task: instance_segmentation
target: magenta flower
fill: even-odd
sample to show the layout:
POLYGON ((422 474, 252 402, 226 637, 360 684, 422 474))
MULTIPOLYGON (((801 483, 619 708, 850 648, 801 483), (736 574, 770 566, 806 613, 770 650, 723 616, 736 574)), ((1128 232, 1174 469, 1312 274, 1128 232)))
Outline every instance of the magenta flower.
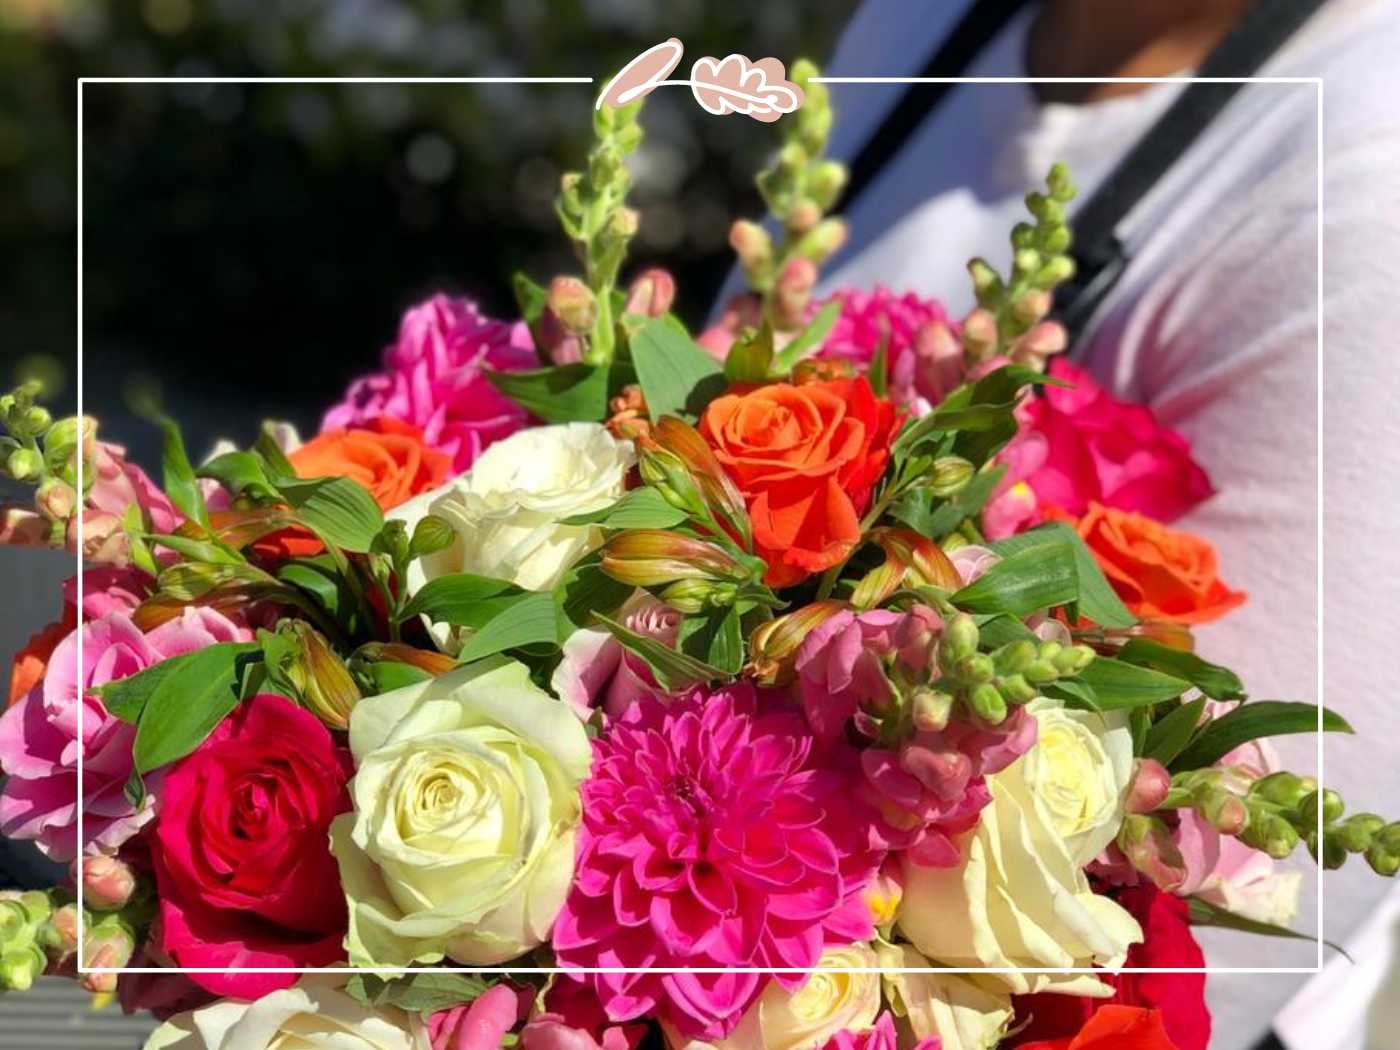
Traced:
POLYGON ((799 677, 799 690, 806 719, 819 740, 829 744, 841 738, 847 723, 864 703, 881 704, 893 695, 882 664, 894 651, 894 631, 903 618, 899 612, 877 609, 859 614, 849 611, 839 612, 810 633, 802 643, 795 666, 799 677))
MULTIPOLYGON (((889 1010, 881 1013, 872 1029, 857 1032, 847 1029, 834 1034, 821 1050, 897 1050, 897 1035, 893 1018, 889 1010)), ((942 1042, 938 1037, 927 1037, 916 1044, 912 1050, 941 1050, 942 1042)))
MULTIPOLYGON (((826 944, 846 944, 873 936, 873 921, 861 894, 883 857, 869 847, 868 814, 852 804, 848 775, 820 761, 800 716, 789 710, 767 710, 750 685, 740 684, 710 694, 700 690, 667 703, 643 697, 595 743, 593 775, 582 787, 583 815, 573 888, 556 922, 552 941, 560 964, 566 967, 815 967, 826 944)), ((618 1022, 654 1012, 685 1035, 714 1039, 731 1031, 765 984, 762 974, 730 972, 614 973, 585 975, 611 1019, 618 1022)), ((787 988, 801 985, 802 975, 780 974, 773 977, 787 988)))
POLYGON ((884 342, 891 398, 906 405, 921 399, 932 407, 965 379, 964 354, 953 324, 940 303, 908 293, 898 296, 879 284, 870 292, 846 289, 815 305, 814 312, 832 301, 841 303, 841 313, 818 355, 823 358, 848 360, 862 369, 868 367, 884 342))
MULTIPOLYGON (((84 754, 83 793, 85 849, 112 853, 154 816, 150 798, 139 812, 126 799, 122 791, 131 773, 135 727, 110 716, 91 688, 134 674, 171 657, 223 641, 245 640, 251 635, 212 609, 189 607, 178 617, 144 635, 121 610, 83 624, 83 665, 78 668, 77 631, 70 633, 53 651, 44 680, 0 718, 0 765, 9 778, 0 794, 0 834, 10 838, 32 839, 53 860, 68 861, 76 856, 78 797, 77 758, 80 746, 84 754), (81 744, 78 735, 78 704, 83 706, 81 744)), ((159 778, 147 777, 152 788, 159 778)))
MULTIPOLYGON (((500 1050, 505 1036, 520 1018, 521 995, 507 983, 494 984, 475 999, 467 1003, 434 1013, 428 1020, 428 1033, 431 1050, 500 1050)), ((527 1007, 530 998, 527 994, 524 998, 527 1007)))
POLYGON ((498 391, 482 370, 519 370, 538 366, 529 332, 523 323, 510 324, 485 317, 471 300, 439 294, 407 310, 401 321, 397 341, 383 351, 383 370, 353 381, 344 400, 326 413, 321 429, 346 429, 386 415, 421 427, 427 444, 452 456, 454 472, 464 471, 492 443, 522 428, 529 419, 525 411, 498 391))

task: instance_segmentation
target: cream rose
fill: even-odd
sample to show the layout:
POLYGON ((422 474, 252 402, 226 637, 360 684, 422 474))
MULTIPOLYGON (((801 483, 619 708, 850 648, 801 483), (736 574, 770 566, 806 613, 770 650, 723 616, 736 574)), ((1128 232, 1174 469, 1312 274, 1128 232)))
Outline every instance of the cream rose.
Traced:
MULTIPOLYGON (((1122 964, 1129 945, 1143 938, 1139 924, 1115 902, 1092 893, 1075 850, 1062 835, 1051 807, 1045 804, 1028 774, 1029 754, 986 781, 992 798, 967 844, 967 856, 961 867, 929 868, 906 862, 904 894, 897 918, 898 927, 923 956, 950 967, 1057 968, 1114 967, 1122 964)), ((1112 990, 1092 975, 1009 973, 994 976, 1018 995, 1050 990, 1075 995, 1108 996, 1112 990)))
POLYGON ((573 871, 575 829, 580 817, 579 785, 589 772, 592 750, 582 725, 568 707, 533 685, 524 666, 498 658, 463 667, 439 677, 358 702, 350 717, 350 745, 358 769, 350 787, 355 811, 335 819, 330 832, 350 910, 347 946, 354 964, 393 965, 439 961, 445 956, 469 966, 507 962, 544 941, 565 898, 573 871))
POLYGON ((530 590, 550 590, 572 564, 602 541, 597 527, 560 525, 561 520, 607 507, 623 494, 625 478, 635 459, 632 445, 613 438, 603 426, 587 422, 527 428, 489 447, 465 474, 437 489, 417 496, 387 515, 406 524, 410 531, 428 512, 449 521, 457 534, 453 544, 412 564, 407 578, 410 593, 435 576, 465 572, 510 581, 530 590))
POLYGON ((1060 835, 1074 860, 1081 867, 1089 863, 1115 838, 1122 820, 1126 795, 1132 778, 1133 741, 1126 714, 1119 712, 1102 713, 1066 708, 1060 701, 1039 697, 1026 706, 1038 722, 1037 742, 1021 760, 1022 774, 1054 830, 1060 835))
POLYGON ((890 971, 884 977, 885 992, 895 1013, 909 1029, 916 1042, 935 1037, 941 1041, 941 1050, 992 1050, 1000 1045, 1014 1014, 1009 993, 995 978, 943 973, 919 973, 910 971, 929 967, 929 962, 909 945, 886 946, 882 953, 882 962, 890 971))
POLYGON ((419 1016, 393 1007, 369 1008, 343 992, 344 977, 315 975, 304 977, 296 986, 271 993, 255 1001, 224 1000, 173 1017, 154 1032, 145 1045, 145 1050, 280 1050, 294 1046, 300 1050, 431 1050, 427 1032, 419 1016))
POLYGON ((677 1038, 673 1030, 667 1032, 669 1044, 688 1050, 809 1050, 823 1046, 834 1035, 842 1030, 863 1031, 873 1028, 882 1003, 879 972, 860 973, 853 970, 879 967, 877 953, 864 943, 825 949, 817 965, 828 972, 813 972, 799 989, 790 992, 775 981, 770 981, 756 1002, 747 1010, 730 1036, 712 1043, 677 1038))

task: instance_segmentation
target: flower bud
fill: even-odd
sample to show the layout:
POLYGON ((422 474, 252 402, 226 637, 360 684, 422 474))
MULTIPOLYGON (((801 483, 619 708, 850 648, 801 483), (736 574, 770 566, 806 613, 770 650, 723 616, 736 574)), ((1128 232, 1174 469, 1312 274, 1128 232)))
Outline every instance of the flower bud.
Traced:
POLYGON ((677 457, 689 472, 691 480, 697 485, 705 504, 723 525, 747 547, 750 540, 750 524, 742 494, 716 457, 710 446, 693 426, 674 416, 664 416, 655 424, 654 435, 656 445, 677 457))
POLYGON ((1394 822, 1377 831, 1373 836, 1373 840, 1366 853, 1367 862, 1375 872, 1386 877, 1394 876, 1400 869, 1400 822, 1394 822))
POLYGON ((751 275, 764 271, 772 262, 772 241, 770 235, 759 224, 746 220, 737 220, 730 227, 729 242, 739 259, 742 268, 751 275))
MULTIPOLYGON (((135 940, 132 929, 126 921, 113 914, 94 924, 88 926, 85 932, 80 958, 84 969, 118 969, 127 965, 134 950, 135 940)), ((118 975, 114 973, 84 973, 81 979, 82 986, 93 993, 109 993, 115 990, 118 975)))
POLYGON ((695 614, 709 608, 724 608, 732 605, 737 596, 737 585, 700 579, 688 579, 675 582, 664 589, 660 594, 662 600, 682 613, 695 614))
POLYGON ((598 316, 597 303, 593 293, 582 281, 575 277, 561 276, 552 280, 548 294, 548 307, 565 327, 572 333, 581 334, 590 332, 598 316))
POLYGON ((820 264, 839 251, 848 238, 848 227, 844 221, 834 216, 823 220, 805 234, 798 243, 796 250, 800 257, 815 264, 820 264))
POLYGON ((1215 830, 1225 835, 1235 836, 1243 832, 1250 820, 1250 811, 1242 799, 1227 790, 1218 790, 1206 794, 1196 807, 1197 811, 1215 830))
POLYGON ((0 507, 0 544, 24 547, 48 546, 50 533, 50 523, 30 509, 14 506, 0 507))
POLYGON ((954 670, 957 676, 965 682, 972 683, 986 683, 991 681, 995 674, 995 668, 992 658, 988 654, 977 652, 964 657, 955 664, 954 670))
POLYGON ((48 521, 65 521, 73 514, 77 504, 76 491, 63 480, 52 479, 39 487, 35 495, 35 506, 48 521))
POLYGON ((949 661, 957 662, 977 653, 980 637, 979 629, 971 616, 965 613, 958 613, 946 622, 943 644, 943 651, 949 661))
POLYGON ((969 706, 979 718, 993 725, 999 725, 1007 716, 1007 706, 1004 699, 994 685, 989 682, 984 682, 973 686, 968 695, 969 706))
POLYGON ((813 166, 808 175, 807 187, 812 196, 821 208, 830 209, 836 202, 847 181, 847 171, 844 165, 834 161, 824 160, 813 166))
POLYGON ((1128 814, 1124 818, 1117 840, 1119 848, 1135 869, 1148 877, 1159 889, 1171 893, 1186 880, 1186 867, 1184 859, 1172 840, 1170 830, 1159 817, 1141 814, 1128 814))
POLYGON ((1011 314, 1020 324, 1033 325, 1048 314, 1053 304, 1052 296, 1047 290, 1031 289, 1020 296, 1011 304, 1011 314))
POLYGON ((681 459, 673 453, 658 446, 640 448, 638 460, 639 472, 644 482, 658 491, 669 504, 691 516, 702 515, 706 508, 704 499, 698 487, 681 459))
POLYGON ((1315 780, 1284 771, 1279 771, 1258 779, 1250 786, 1249 793, 1252 798, 1258 798, 1289 810, 1294 810, 1305 796, 1315 791, 1317 786, 1315 780))
POLYGON ((778 277, 775 288, 774 309, 774 322, 776 327, 783 330, 798 327, 801 323, 818 276, 816 266, 810 259, 798 257, 787 261, 778 277))
POLYGON ((81 857, 75 863, 82 881, 84 902, 87 906, 98 911, 114 911, 123 907, 129 902, 136 887, 136 878, 130 866, 116 857, 99 855, 81 857))
POLYGON ((833 599, 825 599, 807 605, 759 625, 751 634, 749 640, 750 663, 744 669, 745 674, 763 685, 784 685, 791 681, 798 650, 808 634, 833 616, 849 607, 845 602, 833 599))
POLYGON ((1037 690, 1021 673, 997 677, 995 683, 1005 699, 1010 703, 1021 704, 1027 703, 1038 695, 1037 690))
POLYGON ((728 580, 743 582, 750 572, 717 544, 664 530, 638 529, 620 533, 610 539, 602 548, 601 566, 604 572, 621 582, 643 587, 657 586, 683 579, 728 580))
POLYGON ((76 903, 68 903, 56 909, 45 924, 40 927, 37 940, 46 951, 59 960, 64 960, 75 951, 78 943, 79 913, 76 903))
POLYGON ((964 753, 954 748, 934 748, 911 742, 899 750, 899 762, 901 769, 918 779, 923 785, 942 797, 955 797, 957 792, 966 784, 972 773, 971 759, 964 753))
POLYGON ((984 359, 995 351, 999 338, 996 319, 989 310, 978 308, 969 313, 963 323, 963 342, 966 353, 975 361, 984 359))
POLYGON ((300 691, 302 704, 331 729, 344 730, 348 728, 350 712, 362 696, 359 689, 345 664, 320 633, 303 621, 287 621, 289 631, 298 643, 299 655, 289 672, 300 691))
POLYGON ((37 978, 43 974, 47 965, 47 959, 42 949, 36 944, 30 944, 23 947, 5 951, 0 957, 0 988, 22 992, 28 990, 37 978))
POLYGON ((937 403, 962 382, 965 368, 963 347, 947 324, 940 321, 929 321, 918 327, 914 337, 915 363, 915 385, 919 393, 932 403, 937 403))
POLYGON ((1343 801, 1338 793, 1330 789, 1315 790, 1302 798, 1298 805, 1297 816, 1299 824, 1305 827, 1316 827, 1320 811, 1324 828, 1341 819, 1345 808, 1343 801))
MULTIPOLYGON (((82 553, 85 560, 124 568, 130 559, 130 544, 121 519, 114 514, 102 511, 83 510, 82 515, 82 553)), ((68 549, 76 553, 78 536, 78 517, 77 513, 69 519, 66 531, 68 549)))
POLYGON ((1012 357, 1019 363, 1041 365, 1044 359, 1064 351, 1068 344, 1068 333, 1062 324, 1052 321, 1042 321, 1032 328, 1016 342, 1012 357))
POLYGON ((930 473, 929 491, 935 496, 942 499, 949 498, 966 487, 974 475, 975 469, 971 462, 959 456, 943 456, 934 461, 930 473))
POLYGON ((986 307, 996 305, 996 299, 1003 290, 1001 279, 993 267, 981 258, 972 258, 966 266, 972 279, 974 289, 979 305, 986 307))
POLYGON ((784 223, 788 230, 799 235, 807 232, 821 220, 823 211, 814 200, 803 198, 794 202, 787 215, 784 223))
POLYGON ((636 277, 629 287, 624 307, 624 312, 651 317, 661 317, 669 311, 675 299, 676 289, 675 280, 667 270, 653 267, 646 270, 636 277))
POLYGON ((1158 809, 1165 799, 1171 787, 1171 775, 1161 763, 1154 759, 1144 757, 1136 760, 1130 790, 1125 804, 1127 812, 1137 814, 1146 814, 1158 809))
POLYGON ((911 702, 914 726, 917 730, 927 732, 939 732, 946 728, 949 722, 955 698, 950 693, 927 686, 920 686, 913 691, 911 702))
POLYGON ((420 649, 403 643, 387 642, 372 642, 362 645, 356 650, 353 660, 369 662, 396 662, 410 665, 435 677, 445 673, 456 667, 456 660, 451 656, 439 652, 420 649))
POLYGON ((1250 812, 1248 823, 1239 837, 1246 844, 1269 855, 1275 859, 1285 859, 1293 852, 1299 841, 1299 833, 1287 820, 1266 809, 1256 808, 1250 812))
POLYGON ((22 482, 34 480, 42 476, 44 469, 44 459, 37 451, 29 448, 21 447, 12 451, 8 457, 6 463, 9 474, 15 479, 22 482))
POLYGON ((640 219, 638 210, 628 207, 620 207, 613 215, 609 223, 608 230, 609 234, 619 239, 629 239, 635 235, 639 229, 640 219))
POLYGON ((1371 813, 1359 813, 1351 816, 1331 829, 1331 834, 1348 853, 1362 853, 1369 849, 1373 839, 1385 824, 1384 818, 1371 813))

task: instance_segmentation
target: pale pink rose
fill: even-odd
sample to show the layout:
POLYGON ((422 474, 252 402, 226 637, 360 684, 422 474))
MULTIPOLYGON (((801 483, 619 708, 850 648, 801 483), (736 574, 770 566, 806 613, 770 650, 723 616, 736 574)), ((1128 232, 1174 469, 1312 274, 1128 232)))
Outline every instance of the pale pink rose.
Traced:
MULTIPOLYGON (((131 774, 135 727, 110 716, 91 688, 140 672, 168 658, 219 642, 247 640, 251 635, 214 610, 192 607, 146 635, 119 609, 83 625, 82 668, 78 667, 77 630, 67 636, 53 651, 44 680, 0 718, 0 766, 9 777, 0 796, 0 832, 9 838, 34 839, 41 850, 55 860, 66 861, 76 856, 78 795, 77 758, 80 746, 83 754, 84 851, 113 852, 155 815, 152 797, 138 811, 126 800, 123 789, 131 774), (80 703, 82 707, 82 738, 78 726, 80 703)), ((146 777, 153 796, 159 781, 159 773, 146 777)))
MULTIPOLYGON (((657 683, 645 663, 625 649, 606 629, 584 628, 573 633, 562 645, 562 659, 551 680, 551 688, 559 698, 570 704, 582 720, 589 718, 593 710, 599 708, 610 718, 617 718, 640 697, 658 692, 657 683)), ((620 611, 619 620, 631 630, 673 647, 679 630, 681 616, 676 610, 643 592, 638 592, 620 611)))
POLYGON ((492 443, 522 428, 529 421, 526 411, 499 392, 483 372, 527 369, 539 366, 528 330, 523 323, 507 323, 485 317, 471 300, 439 294, 409 309, 402 318, 397 340, 384 351, 381 370, 353 381, 343 401, 325 413, 322 429, 347 429, 385 415, 421 427, 427 445, 453 456, 453 471, 464 471, 492 443))

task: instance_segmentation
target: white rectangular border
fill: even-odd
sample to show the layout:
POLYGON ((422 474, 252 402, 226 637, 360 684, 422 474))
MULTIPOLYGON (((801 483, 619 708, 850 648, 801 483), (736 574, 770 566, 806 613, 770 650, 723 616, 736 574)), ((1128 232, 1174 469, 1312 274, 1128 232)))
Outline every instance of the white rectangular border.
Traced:
MULTIPOLYGON (((815 967, 810 969, 783 967, 459 967, 437 966, 379 967, 88 967, 83 962, 83 889, 81 877, 76 880, 78 919, 76 965, 78 974, 167 973, 349 973, 394 976, 417 972, 579 974, 610 973, 705 973, 808 974, 821 972, 1079 975, 1132 973, 1225 974, 1317 974, 1324 967, 1324 868, 1317 860, 1317 961, 1313 967, 1177 967, 1075 968, 815 967)), ((1322 377, 1324 308, 1323 301, 1324 83, 1322 77, 1095 77, 1073 78, 1019 77, 833 77, 814 77, 814 82, 829 84, 969 84, 1128 83, 1313 84, 1317 93, 1317 192, 1318 214, 1317 274, 1317 585, 1318 589, 1317 778, 1320 788, 1324 781, 1323 694, 1324 599, 1323 582, 1323 400, 1322 377)), ((83 417, 83 360, 84 326, 83 142, 84 86, 88 84, 172 84, 176 83, 297 84, 593 84, 592 77, 78 77, 77 82, 77 415, 83 417)), ((81 669, 83 658, 83 521, 80 513, 77 524, 77 663, 81 669)), ((78 857, 82 857, 83 827, 83 749, 79 747, 77 762, 78 817, 77 821, 78 857)), ((77 457, 78 492, 83 491, 83 456, 77 457)), ((78 703, 78 737, 81 741, 84 704, 78 703)), ((1320 806, 1317 833, 1320 842, 1323 828, 1320 806)))

